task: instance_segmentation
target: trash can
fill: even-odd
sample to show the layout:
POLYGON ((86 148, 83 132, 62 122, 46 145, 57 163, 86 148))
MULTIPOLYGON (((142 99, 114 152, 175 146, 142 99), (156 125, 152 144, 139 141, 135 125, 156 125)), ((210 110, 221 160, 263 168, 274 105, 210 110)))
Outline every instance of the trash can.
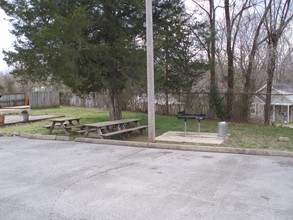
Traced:
POLYGON ((221 137, 227 137, 228 133, 228 123, 226 122, 218 122, 218 136, 221 137))
POLYGON ((28 121, 29 119, 29 113, 25 110, 24 109, 21 113, 22 117, 23 117, 23 121, 28 121))

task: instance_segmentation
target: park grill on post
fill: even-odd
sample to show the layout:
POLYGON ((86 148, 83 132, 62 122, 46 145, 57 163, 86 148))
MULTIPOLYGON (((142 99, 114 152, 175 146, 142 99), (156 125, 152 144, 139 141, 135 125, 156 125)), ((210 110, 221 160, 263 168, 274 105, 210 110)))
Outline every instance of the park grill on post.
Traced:
POLYGON ((184 119, 185 123, 185 129, 184 129, 186 133, 187 128, 186 124, 186 120, 193 119, 198 121, 198 135, 200 135, 200 121, 206 119, 208 119, 208 115, 204 114, 188 114, 183 111, 182 112, 178 112, 177 117, 179 119, 184 119))

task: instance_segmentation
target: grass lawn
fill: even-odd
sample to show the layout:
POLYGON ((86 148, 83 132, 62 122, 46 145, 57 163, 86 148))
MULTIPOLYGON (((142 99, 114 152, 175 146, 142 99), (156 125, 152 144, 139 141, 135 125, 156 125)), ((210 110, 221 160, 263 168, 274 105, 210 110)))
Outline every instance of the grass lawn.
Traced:
MULTIPOLYGON (((266 126, 262 125, 252 124, 228 123, 228 129, 230 136, 228 140, 219 146, 246 148, 268 149, 292 151, 293 149, 293 129, 282 127, 266 126), (278 141, 279 137, 290 137, 290 142, 282 142, 278 141)), ((105 121, 109 120, 108 112, 107 110, 92 108, 64 107, 52 109, 34 109, 30 110, 30 115, 64 115, 67 117, 81 117, 81 124, 105 121)), ((29 133, 48 134, 48 130, 42 127, 51 123, 47 120, 37 122, 3 127, 0 127, 0 132, 6 135, 10 135, 14 132, 25 133, 29 133)), ((168 131, 184 131, 184 121, 178 119, 174 116, 156 116, 156 136, 168 131)), ((201 123, 201 132, 210 132, 217 133, 217 121, 207 120, 203 120, 201 123)), ((123 118, 141 118, 141 125, 147 125, 147 115, 142 113, 123 112, 123 118)), ((197 121, 188 119, 187 124, 188 131, 197 131, 197 121)), ((144 132, 144 136, 138 136, 131 139, 131 140, 147 141, 147 132, 144 132)), ((54 134, 58 134, 63 135, 63 132, 54 131, 54 134)))

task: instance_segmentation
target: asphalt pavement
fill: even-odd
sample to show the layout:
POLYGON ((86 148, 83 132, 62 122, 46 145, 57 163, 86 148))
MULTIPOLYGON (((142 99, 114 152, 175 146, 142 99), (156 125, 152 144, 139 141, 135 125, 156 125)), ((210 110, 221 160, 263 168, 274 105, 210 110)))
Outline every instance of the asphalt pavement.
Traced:
POLYGON ((0 137, 0 220, 52 220, 133 219, 169 219, 215 219, 232 220, 262 219, 266 220, 275 219, 293 219, 293 157, 260 156, 171 150, 142 148, 62 141, 29 139, 17 137, 0 137))

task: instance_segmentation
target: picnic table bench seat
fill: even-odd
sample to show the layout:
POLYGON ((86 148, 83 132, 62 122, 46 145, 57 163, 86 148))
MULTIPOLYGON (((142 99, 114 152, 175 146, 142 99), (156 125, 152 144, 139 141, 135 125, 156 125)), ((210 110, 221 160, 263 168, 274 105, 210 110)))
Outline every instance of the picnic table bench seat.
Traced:
POLYGON ((140 126, 136 127, 133 127, 121 130, 119 130, 115 131, 102 134, 99 134, 104 137, 108 137, 111 136, 125 133, 129 133, 133 131, 137 130, 141 131, 147 128, 147 126, 140 126))
POLYGON ((52 125, 47 125, 43 126, 43 128, 50 129, 51 129, 52 125))
MULTIPOLYGON (((45 127, 43 128, 51 129, 52 125, 46 125, 42 127, 45 127)), ((53 127, 58 128, 60 127, 60 125, 56 125, 53 127)), ((64 126, 67 126, 68 124, 69 123, 64 123, 64 126)))
MULTIPOLYGON (((70 130, 68 129, 77 128, 82 128, 85 126, 83 124, 73 125, 68 125, 68 123, 65 123, 64 125, 65 127, 63 128, 70 130)), ((51 129, 52 125, 46 125, 42 127, 45 127, 43 128, 51 129)), ((60 127, 60 125, 55 125, 55 129, 61 128, 60 127)), ((82 129, 81 131, 83 131, 82 129)))
MULTIPOLYGON (((83 129, 84 130, 80 130, 76 131, 76 133, 81 134, 83 134, 87 131, 83 129)), ((93 132, 98 130, 94 128, 93 128, 89 130, 91 131, 89 132, 93 132)))
POLYGON ((77 125, 66 125, 66 129, 77 128, 82 128, 85 126, 83 124, 79 124, 77 125))
POLYGON ((121 134, 125 139, 125 136, 129 136, 129 132, 130 133, 137 130, 141 132, 142 134, 142 130, 146 129, 148 127, 146 126, 140 126, 139 121, 141 120, 136 118, 135 118, 132 118, 128 119, 122 119, 118 120, 101 122, 89 124, 85 124, 84 131, 80 132, 80 134, 83 133, 86 138, 90 133, 95 135, 99 138, 103 139, 103 138, 121 134), (94 133, 91 132, 93 131, 94 133))

